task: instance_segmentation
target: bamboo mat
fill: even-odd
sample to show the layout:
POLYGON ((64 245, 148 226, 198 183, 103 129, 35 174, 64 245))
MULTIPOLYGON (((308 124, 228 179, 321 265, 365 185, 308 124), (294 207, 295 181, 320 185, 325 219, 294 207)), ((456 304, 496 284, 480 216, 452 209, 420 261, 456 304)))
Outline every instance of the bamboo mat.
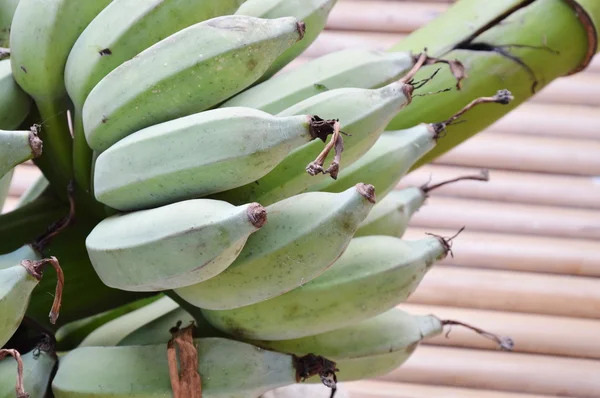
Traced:
MULTIPOLYGON (((404 366, 379 379, 345 384, 352 398, 506 398, 600 397, 600 196, 600 57, 596 57, 585 72, 553 82, 531 100, 483 132, 426 166, 408 175, 399 186, 419 185, 431 178, 433 182, 472 172, 482 167, 490 169, 490 183, 464 182, 444 187, 433 193, 427 204, 414 218, 406 238, 419 238, 427 231, 449 236, 464 224, 467 228, 455 241, 454 256, 430 271, 419 288, 401 308, 417 314, 433 313, 441 317, 461 320, 514 338, 516 345, 513 353, 500 352, 486 340, 456 327, 450 335, 433 338, 420 347, 404 366)), ((337 50, 352 47, 387 49, 411 31, 432 20, 449 6, 449 0, 339 0, 330 17, 327 29, 307 51, 287 68, 293 68, 312 58, 337 50)), ((12 209, 18 197, 40 174, 32 165, 24 165, 17 168, 4 211, 12 209)))

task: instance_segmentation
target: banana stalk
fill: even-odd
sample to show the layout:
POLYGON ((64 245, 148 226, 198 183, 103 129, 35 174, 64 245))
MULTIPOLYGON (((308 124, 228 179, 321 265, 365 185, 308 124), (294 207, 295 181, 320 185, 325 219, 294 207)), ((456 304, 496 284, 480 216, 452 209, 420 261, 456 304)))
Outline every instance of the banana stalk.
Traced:
MULTIPOLYGON (((550 82, 559 77, 578 72, 586 66, 592 55, 598 51, 597 31, 600 24, 600 3, 592 0, 551 0, 492 2, 481 0, 464 0, 458 2, 444 15, 416 32, 390 50, 395 51, 422 51, 424 47, 428 47, 430 55, 459 60, 466 66, 468 76, 461 90, 414 98, 412 107, 401 111, 388 125, 387 130, 403 129, 427 120, 442 119, 451 115, 463 106, 470 99, 501 89, 509 89, 516 99, 509 106, 478 109, 469 114, 468 123, 458 125, 450 138, 440 141, 439 145, 416 163, 413 169, 429 162, 485 128, 528 99, 550 82)), ((427 85, 427 90, 433 92, 454 86, 451 75, 441 70, 437 77, 427 85)), ((415 76, 416 81, 430 76, 434 70, 431 66, 423 69, 415 76)))

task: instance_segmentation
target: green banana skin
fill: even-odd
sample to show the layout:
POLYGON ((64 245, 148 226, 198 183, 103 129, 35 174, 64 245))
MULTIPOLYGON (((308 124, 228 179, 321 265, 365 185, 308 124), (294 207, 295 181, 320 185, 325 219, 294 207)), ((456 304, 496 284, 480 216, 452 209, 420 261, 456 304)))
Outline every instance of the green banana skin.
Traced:
POLYGON ((248 0, 238 8, 235 14, 264 18, 277 18, 291 16, 303 21, 306 26, 306 32, 302 40, 292 46, 277 57, 273 63, 258 81, 260 82, 268 79, 290 62, 300 55, 307 48, 311 45, 325 27, 326 22, 330 12, 338 0, 248 0))
MULTIPOLYGON (((398 81, 378 89, 343 88, 327 91, 307 99, 279 113, 280 117, 301 114, 316 114, 323 118, 339 118, 342 131, 352 136, 344 137, 344 150, 342 158, 342 169, 356 161, 375 144, 388 122, 405 106, 410 102, 412 86, 398 81)), ((317 142, 311 142, 295 150, 270 172, 255 182, 213 196, 235 204, 244 203, 250 198, 266 206, 302 192, 317 181, 331 178, 325 175, 311 176, 299 165, 305 166, 314 160, 322 149, 317 142)))
POLYGON ((241 16, 225 16, 211 19, 184 29, 157 43, 115 69, 102 79, 88 95, 83 108, 83 123, 87 142, 92 149, 102 151, 133 132, 152 125, 205 110, 236 94, 258 79, 278 55, 302 38, 303 24, 291 17, 270 20, 241 16))
POLYGON ((202 310, 204 316, 216 328, 239 338, 262 340, 286 340, 322 333, 354 324, 379 314, 399 304, 411 295, 433 263, 447 255, 448 243, 441 238, 431 237, 415 241, 406 241, 386 236, 367 236, 353 239, 344 253, 336 263, 320 276, 300 287, 282 295, 260 303, 231 310, 202 310))
POLYGON ((145 128, 126 137, 99 155, 94 166, 94 191, 97 200, 117 210, 136 210, 204 196, 237 187, 255 181, 270 171, 294 149, 317 138, 312 128, 311 116, 304 115, 284 117, 277 117, 258 110, 242 107, 206 111, 145 128))
POLYGON ((218 275, 201 283, 174 290, 178 295, 193 305, 203 308, 217 310, 233 309, 257 303, 283 294, 317 277, 333 264, 345 250, 358 226, 367 216, 373 207, 375 194, 372 186, 359 184, 339 194, 319 193, 306 193, 289 198, 267 207, 269 221, 261 230, 251 235, 239 256, 228 268, 218 275))
POLYGON ((26 312, 32 291, 38 285, 39 280, 28 272, 26 268, 20 265, 14 265, 14 266, 0 270, 0 347, 2 347, 12 336, 20 324, 26 312))
MULTIPOLYGON (((30 398, 41 398, 46 396, 46 392, 49 387, 52 373, 57 362, 57 358, 55 354, 41 349, 31 351, 21 357, 23 364, 23 378, 24 390, 28 393, 30 398)), ((11 398, 15 397, 15 380, 17 373, 17 362, 11 358, 6 358, 0 362, 0 397, 5 398, 11 398)))
POLYGON ((0 60, 0 129, 12 130, 18 127, 25 119, 29 113, 32 101, 31 97, 20 88, 13 78, 10 59, 0 60))
POLYGON ((0 47, 10 47, 9 44, 10 29, 12 21, 13 16, 19 2, 19 0, 0 0, 0 47))
POLYGON ((308 189, 312 191, 341 192, 361 181, 366 181, 375 186, 379 198, 383 199, 388 193, 392 191, 401 179, 419 159, 435 147, 437 135, 430 124, 421 124, 408 129, 383 134, 371 148, 359 159, 354 163, 341 169, 336 180, 330 179, 322 179, 308 189))
MULTIPOLYGON (((52 384, 52 391, 56 398, 99 397, 121 398, 140 397, 172 397, 165 343, 158 345, 111 347, 89 347, 77 348, 60 359, 60 366, 52 384)), ((195 340, 199 361, 198 369, 202 379, 202 398, 253 398, 275 388, 296 383, 296 372, 291 355, 263 350, 249 344, 221 338, 204 338, 195 340)))
POLYGON ((415 187, 409 187, 403 189, 390 192, 385 198, 378 202, 366 219, 362 222, 354 236, 357 237, 375 235, 385 235, 400 238, 404 235, 410 220, 414 213, 419 210, 426 200, 427 195, 421 188, 415 187))
POLYGON ((32 202, 43 194, 45 190, 49 187, 49 181, 41 174, 36 180, 20 197, 17 203, 17 208, 23 207, 27 204, 32 202))
POLYGON ((306 99, 328 90, 340 88, 359 88, 372 89, 381 87, 401 78, 404 73, 414 65, 414 59, 408 52, 387 52, 363 49, 347 49, 322 56, 285 73, 275 76, 257 85, 238 94, 224 103, 219 107, 236 107, 240 106, 256 108, 272 114, 276 114, 306 99))
POLYGON ((81 343, 89 334, 103 325, 113 320, 160 299, 163 295, 155 295, 128 303, 117 308, 84 318, 65 324, 56 331, 55 336, 57 342, 56 346, 58 351, 63 351, 70 350, 80 345, 81 343))
POLYGON ((2 209, 4 205, 5 201, 9 194, 10 185, 12 180, 14 169, 8 172, 5 176, 0 178, 0 209, 2 209))
POLYGON ((42 141, 39 139, 35 130, 27 131, 14 131, 0 130, 0 178, 4 176, 16 166, 26 161, 40 156, 42 152, 42 141))
POLYGON ((67 61, 64 74, 66 89, 74 105, 74 171, 76 179, 81 186, 89 187, 91 175, 90 171, 91 151, 87 145, 83 129, 82 110, 84 102, 88 94, 101 79, 118 66, 157 42, 182 29, 199 22, 215 17, 233 13, 244 0, 204 0, 200 2, 196 0, 115 0, 99 13, 78 38, 70 52, 67 61))
POLYGON ((130 291, 151 291, 171 289, 190 285, 215 276, 229 266, 239 254, 249 235, 259 229, 266 221, 266 210, 257 203, 248 204, 236 207, 226 202, 207 199, 197 199, 172 204, 158 208, 113 216, 105 219, 98 224, 87 237, 86 246, 89 257, 98 275, 107 286, 130 291))
POLYGON ((27 244, 12 252, 5 254, 0 255, 0 270, 12 267, 24 260, 40 260, 41 256, 31 245, 27 244))
MULTIPOLYGON (((164 315, 169 313, 178 308, 180 306, 168 297, 162 297, 160 299, 108 322, 91 332, 81 343, 78 347, 103 346, 115 346, 130 334, 136 330, 164 315)), ((169 328, 165 331, 168 333, 169 328)), ((168 342, 168 338, 164 342, 168 342)))

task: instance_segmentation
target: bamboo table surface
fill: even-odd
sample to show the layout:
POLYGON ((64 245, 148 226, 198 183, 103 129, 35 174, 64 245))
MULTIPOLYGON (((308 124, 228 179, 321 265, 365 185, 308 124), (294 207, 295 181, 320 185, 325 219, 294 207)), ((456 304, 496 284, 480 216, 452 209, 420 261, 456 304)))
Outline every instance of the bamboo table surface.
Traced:
MULTIPOLYGON (((483 167, 490 169, 490 181, 486 183, 467 181, 444 187, 433 193, 427 203, 414 217, 406 238, 420 238, 427 231, 449 236, 464 225, 467 229, 455 240, 453 255, 429 272, 419 288, 401 308, 416 314, 434 313, 440 317, 464 321, 515 338, 515 352, 500 352, 488 341, 456 327, 448 337, 440 336, 427 340, 402 367, 376 380, 345 383, 353 398, 507 398, 600 397, 600 57, 596 57, 584 72, 554 81, 532 99, 478 135, 426 166, 406 176, 399 186, 421 185, 430 178, 434 182, 471 172, 483 167)), ((291 69, 315 57, 338 50, 353 47, 387 49, 411 31, 432 20, 449 6, 451 0, 339 0, 330 17, 325 31, 303 55, 286 68, 291 69)), ((12 209, 20 195, 40 173, 33 165, 28 164, 17 167, 4 212, 12 209)))

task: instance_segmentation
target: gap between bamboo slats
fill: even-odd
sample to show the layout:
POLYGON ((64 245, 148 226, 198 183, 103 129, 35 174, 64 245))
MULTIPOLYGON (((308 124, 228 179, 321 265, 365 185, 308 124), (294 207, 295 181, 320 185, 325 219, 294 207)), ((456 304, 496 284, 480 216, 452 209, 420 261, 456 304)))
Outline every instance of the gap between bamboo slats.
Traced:
MULTIPOLYGON (((441 319, 448 319, 463 322, 500 336, 510 336, 515 343, 513 352, 517 352, 583 358, 600 359, 600 345, 596 342, 600 334, 600 320, 552 316, 460 308, 452 307, 403 304, 398 307, 411 314, 418 315, 426 315, 431 314, 441 319)), ((452 328, 446 327, 443 334, 424 340, 426 344, 495 350, 499 349, 496 343, 460 326, 453 326, 452 328)))
MULTIPOLYGON (((448 196, 507 202, 541 205, 573 207, 578 208, 600 209, 600 178, 595 177, 523 172, 489 169, 490 180, 486 182, 474 181, 462 181, 443 186, 431 192, 431 196, 448 196)), ((430 185, 462 176, 478 174, 483 168, 451 166, 435 164, 429 164, 421 167, 405 176, 398 185, 399 189, 409 186, 420 186, 431 180, 430 185)))
POLYGON ((439 385, 539 394, 553 395, 567 397, 583 397, 596 398, 600 396, 600 361, 587 359, 557 357, 496 351, 444 347, 420 346, 406 363, 397 369, 378 379, 386 381, 396 381, 412 383, 439 385))
POLYGON ((477 231, 529 235, 589 239, 600 239, 600 212, 591 210, 520 204, 440 197, 432 196, 424 207, 413 216, 410 225, 416 227, 429 229, 436 228, 448 229, 456 231, 464 226, 469 231, 477 231))
POLYGON ((544 274, 498 270, 480 269, 435 265, 430 269, 417 289, 406 302, 416 304, 433 305, 537 314, 581 318, 600 319, 600 278, 544 274))
MULTIPOLYGON (((453 256, 446 257, 440 264, 472 268, 481 268, 539 273, 600 277, 600 246, 597 241, 580 239, 565 239, 546 237, 506 234, 502 234, 473 231, 466 229, 453 242, 453 256)), ((432 233, 442 236, 451 236, 457 231, 437 228, 412 228, 408 229, 402 239, 415 240, 424 238, 426 233, 432 233)))
MULTIPOLYGON (((566 138, 521 136, 516 134, 500 133, 493 134, 478 134, 437 159, 436 163, 466 166, 541 172, 547 173, 600 176, 600 140, 573 140, 566 138)), ((452 129, 448 127, 448 134, 452 134, 452 129)))
POLYGON ((535 394, 525 394, 488 390, 461 388, 442 386, 435 386, 420 384, 393 382, 378 381, 374 380, 359 381, 344 383, 344 389, 349 392, 350 398, 551 398, 551 396, 535 394))

